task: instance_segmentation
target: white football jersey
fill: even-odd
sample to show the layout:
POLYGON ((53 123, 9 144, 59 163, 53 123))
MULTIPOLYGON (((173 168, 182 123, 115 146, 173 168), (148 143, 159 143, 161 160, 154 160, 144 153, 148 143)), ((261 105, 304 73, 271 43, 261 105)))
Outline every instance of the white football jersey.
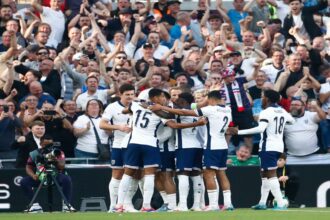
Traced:
MULTIPOLYGON (((176 149, 197 148, 202 148, 202 146, 200 143, 199 139, 197 138, 198 132, 198 127, 192 127, 194 128, 176 129, 176 145, 175 143, 176 149)), ((182 124, 188 123, 192 123, 197 121, 198 119, 197 117, 189 116, 177 116, 176 120, 178 124, 179 123, 184 123, 182 124)))
POLYGON ((214 106, 207 106, 200 109, 195 110, 198 115, 200 116, 204 116, 208 118, 208 122, 206 126, 207 130, 205 136, 206 143, 204 144, 204 148, 213 150, 228 149, 228 147, 225 136, 225 133, 229 125, 229 124, 232 120, 231 110, 228 106, 216 105, 214 106))
POLYGON ((284 148, 283 136, 284 130, 286 123, 293 123, 295 120, 292 116, 281 107, 276 105, 277 106, 272 106, 268 107, 262 111, 261 112, 259 116, 259 123, 262 122, 268 123, 267 127, 266 128, 262 134, 261 132, 261 139, 259 145, 259 151, 270 151, 283 152, 284 148))
POLYGON ((175 142, 174 129, 173 129, 169 127, 164 124, 161 124, 158 129, 157 132, 157 137, 159 141, 159 146, 160 152, 164 152, 164 150, 171 151, 175 151, 175 142))
POLYGON ((148 109, 143 108, 138 102, 132 102, 132 104, 130 108, 131 109, 133 113, 132 128, 132 133, 131 138, 129 143, 132 143, 142 145, 146 145, 154 147, 158 147, 157 130, 161 123, 162 123, 161 118, 148 109))
MULTIPOLYGON (((123 114, 122 112, 125 108, 125 106, 119 101, 112 103, 107 106, 102 116, 102 119, 106 120, 113 125, 120 125, 129 124, 129 120, 130 116, 129 114, 123 114)), ((121 148, 121 143, 123 139, 127 133, 118 130, 114 130, 114 138, 112 147, 115 148, 121 148)))

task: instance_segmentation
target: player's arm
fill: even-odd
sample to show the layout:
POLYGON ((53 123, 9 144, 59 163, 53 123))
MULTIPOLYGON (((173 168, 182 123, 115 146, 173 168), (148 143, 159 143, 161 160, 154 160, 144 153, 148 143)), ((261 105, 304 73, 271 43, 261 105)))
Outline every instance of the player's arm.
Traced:
POLYGON ((267 127, 268 123, 268 120, 266 119, 261 119, 258 126, 250 129, 238 130, 238 135, 244 135, 260 133, 264 132, 264 131, 267 127))
POLYGON ((100 122, 100 123, 99 127, 104 130, 108 131, 119 130, 123 132, 129 133, 131 129, 127 124, 117 124, 119 125, 110 124, 109 125, 108 120, 102 118, 100 122))
POLYGON ((151 111, 155 112, 156 111, 162 110, 176 115, 189 116, 193 116, 198 117, 198 116, 194 110, 180 109, 174 109, 166 106, 158 105, 160 104, 156 104, 148 107, 151 111))
POLYGON ((206 118, 204 117, 199 118, 196 122, 188 123, 178 123, 172 120, 167 121, 166 124, 168 126, 175 129, 181 129, 190 128, 194 127, 201 126, 205 125, 207 122, 206 118))

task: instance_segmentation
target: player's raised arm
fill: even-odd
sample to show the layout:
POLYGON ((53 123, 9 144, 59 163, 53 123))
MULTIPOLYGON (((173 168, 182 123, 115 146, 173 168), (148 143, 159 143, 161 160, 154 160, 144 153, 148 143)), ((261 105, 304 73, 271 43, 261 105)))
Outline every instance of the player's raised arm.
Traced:
POLYGON ((194 110, 180 109, 174 109, 166 106, 158 105, 160 104, 156 104, 148 107, 153 112, 162 110, 176 115, 189 116, 193 116, 197 117, 199 116, 194 110))
POLYGON ((238 130, 237 134, 240 135, 244 135, 260 133, 265 132, 263 131, 267 128, 268 122, 266 119, 262 119, 259 121, 259 125, 256 127, 249 129, 242 130, 238 130))
POLYGON ((203 125, 207 124, 207 119, 204 117, 199 118, 197 121, 190 123, 178 123, 173 120, 168 120, 166 123, 166 125, 172 128, 177 129, 182 129, 195 127, 199 126, 203 126, 203 125))

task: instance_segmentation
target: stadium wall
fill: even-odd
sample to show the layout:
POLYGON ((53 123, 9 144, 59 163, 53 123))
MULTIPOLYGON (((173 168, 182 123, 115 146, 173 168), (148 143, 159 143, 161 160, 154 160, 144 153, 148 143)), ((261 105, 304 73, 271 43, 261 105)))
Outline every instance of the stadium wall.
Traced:
MULTIPOLYGON (((330 207, 330 165, 294 165, 290 167, 298 176, 300 185, 295 203, 309 207, 330 207)), ((73 181, 73 206, 79 209, 81 204, 82 198, 95 197, 104 197, 107 205, 109 205, 108 184, 111 177, 111 170, 108 168, 70 168, 68 171, 73 181)), ((228 170, 228 175, 231 182, 233 203, 236 208, 246 208, 257 203, 260 195, 260 180, 258 167, 230 167, 228 170)), ((0 212, 19 212, 25 209, 29 201, 25 198, 23 193, 19 186, 20 181, 25 174, 25 170, 7 169, 0 169, 0 212)), ((47 210, 47 189, 42 189, 38 200, 44 209, 47 210)), ((59 195, 54 187, 53 191, 54 195, 54 205, 53 210, 60 210, 62 203, 59 195)), ((156 207, 161 205, 161 198, 157 193, 153 199, 152 204, 156 207)), ((140 205, 142 201, 139 192, 133 199, 136 206, 140 205)), ((191 206, 192 198, 190 192, 189 201, 191 206)))

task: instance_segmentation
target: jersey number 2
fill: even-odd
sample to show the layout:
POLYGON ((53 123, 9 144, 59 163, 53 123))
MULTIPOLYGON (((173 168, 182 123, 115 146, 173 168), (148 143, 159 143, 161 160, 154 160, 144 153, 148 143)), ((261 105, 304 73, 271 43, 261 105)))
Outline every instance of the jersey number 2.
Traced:
POLYGON ((228 118, 226 115, 223 119, 224 124, 223 125, 220 131, 220 133, 224 133, 225 131, 225 129, 228 123, 228 118))

